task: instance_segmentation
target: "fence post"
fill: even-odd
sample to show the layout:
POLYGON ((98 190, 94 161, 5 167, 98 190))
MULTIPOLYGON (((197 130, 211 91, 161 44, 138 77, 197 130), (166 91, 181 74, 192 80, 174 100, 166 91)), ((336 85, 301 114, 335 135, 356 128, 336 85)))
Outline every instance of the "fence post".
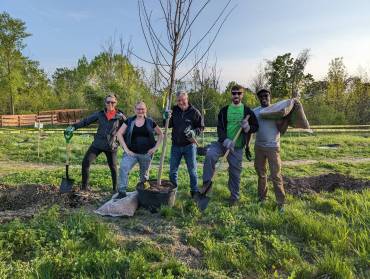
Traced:
POLYGON ((18 127, 21 127, 21 117, 22 116, 18 115, 18 127))
POLYGON ((53 127, 54 123, 54 117, 53 119, 54 114, 52 111, 51 116, 51 124, 53 127))

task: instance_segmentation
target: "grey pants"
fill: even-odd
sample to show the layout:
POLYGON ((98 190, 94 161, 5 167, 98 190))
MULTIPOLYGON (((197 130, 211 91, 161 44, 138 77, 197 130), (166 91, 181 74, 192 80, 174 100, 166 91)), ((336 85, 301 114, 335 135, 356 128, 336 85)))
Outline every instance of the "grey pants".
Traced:
POLYGON ((119 177, 119 192, 125 192, 127 188, 128 181, 128 177, 129 173, 134 166, 138 163, 139 164, 140 172, 140 182, 142 182, 148 179, 149 177, 149 170, 152 158, 153 157, 147 154, 136 154, 133 156, 124 153, 123 157, 120 164, 119 177))
MULTIPOLYGON (((234 148, 234 151, 230 151, 229 156, 228 154, 227 159, 229 166, 228 170, 229 174, 228 186, 231 194, 231 199, 235 200, 239 199, 240 183, 240 178, 242 167, 243 149, 234 148)), ((203 170, 203 182, 211 181, 214 175, 215 170, 215 166, 219 158, 225 154, 227 150, 220 142, 213 142, 207 151, 204 163, 203 170)))

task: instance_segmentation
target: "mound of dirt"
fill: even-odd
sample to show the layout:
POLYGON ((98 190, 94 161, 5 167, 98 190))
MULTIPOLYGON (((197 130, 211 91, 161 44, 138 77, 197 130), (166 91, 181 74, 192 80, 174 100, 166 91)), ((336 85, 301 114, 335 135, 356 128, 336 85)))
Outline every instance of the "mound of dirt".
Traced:
POLYGON ((0 223, 6 221, 10 220, 16 217, 29 217, 34 215, 39 208, 46 206, 59 205, 64 208, 78 208, 83 206, 95 204, 101 201, 103 198, 101 194, 93 192, 74 192, 63 194, 60 193, 57 187, 49 185, 41 185, 33 184, 14 186, 4 185, 0 184, 0 223))
POLYGON ((343 175, 338 173, 330 173, 316 176, 296 178, 283 177, 284 181, 285 190, 289 193, 296 196, 300 196, 304 194, 308 194, 317 193, 324 191, 331 192, 338 188, 354 191, 359 191, 365 188, 370 188, 370 181, 366 180, 356 179, 352 177, 343 175))
POLYGON ((166 181, 162 180, 162 184, 161 185, 157 185, 157 181, 155 180, 150 180, 143 183, 138 183, 137 188, 141 190, 144 190, 154 192, 168 193, 177 187, 170 182, 171 181, 166 181))

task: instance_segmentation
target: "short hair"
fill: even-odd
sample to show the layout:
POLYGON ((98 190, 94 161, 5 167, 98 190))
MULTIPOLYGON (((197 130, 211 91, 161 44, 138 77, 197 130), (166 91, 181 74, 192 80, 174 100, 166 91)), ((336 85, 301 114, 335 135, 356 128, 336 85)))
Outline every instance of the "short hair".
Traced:
POLYGON ((178 92, 177 90, 176 97, 184 96, 188 96, 188 92, 185 90, 179 90, 178 92))
POLYGON ((268 93, 271 97, 271 93, 270 90, 266 89, 267 88, 263 88, 261 89, 257 92, 257 96, 258 96, 263 93, 268 93))
POLYGON ((117 100, 118 99, 116 95, 117 94, 112 93, 108 93, 105 97, 104 99, 105 101, 109 98, 115 98, 117 100))
POLYGON ((244 93, 244 87, 238 84, 236 84, 231 87, 231 92, 236 91, 238 91, 244 93))
POLYGON ((146 103, 142 100, 140 100, 136 102, 134 107, 136 108, 139 104, 143 104, 147 109, 146 103))

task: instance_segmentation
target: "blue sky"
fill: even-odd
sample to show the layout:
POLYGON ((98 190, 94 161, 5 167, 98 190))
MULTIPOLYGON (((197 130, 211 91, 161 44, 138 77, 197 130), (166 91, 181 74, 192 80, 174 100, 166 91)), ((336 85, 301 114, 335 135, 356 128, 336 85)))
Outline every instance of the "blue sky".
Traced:
MULTIPOLYGON (((309 1, 275 0, 250 1, 246 0, 232 0, 237 6, 222 30, 211 52, 211 58, 217 57, 223 83, 232 80, 248 85, 259 64, 280 54, 290 52, 295 55, 301 50, 308 47, 311 51, 311 59, 306 69, 317 78, 324 78, 331 58, 343 56, 349 74, 356 74, 362 71, 370 72, 370 1, 362 0, 347 1, 341 0, 313 0, 309 1)), ((137 0, 85 0, 0 0, 0 10, 8 12, 12 16, 26 21, 27 29, 33 35, 26 40, 27 45, 24 54, 40 62, 42 67, 50 74, 58 67, 70 67, 76 64, 78 58, 85 54, 89 60, 100 52, 110 38, 122 36, 126 42, 131 39, 135 52, 143 56, 147 55, 139 24, 137 4, 137 0)), ((226 1, 222 0, 213 0, 195 28, 194 37, 200 34, 209 24, 226 1)), ((145 0, 154 11, 160 9, 155 0, 145 0)), ((194 0, 196 4, 204 1, 194 0)))

